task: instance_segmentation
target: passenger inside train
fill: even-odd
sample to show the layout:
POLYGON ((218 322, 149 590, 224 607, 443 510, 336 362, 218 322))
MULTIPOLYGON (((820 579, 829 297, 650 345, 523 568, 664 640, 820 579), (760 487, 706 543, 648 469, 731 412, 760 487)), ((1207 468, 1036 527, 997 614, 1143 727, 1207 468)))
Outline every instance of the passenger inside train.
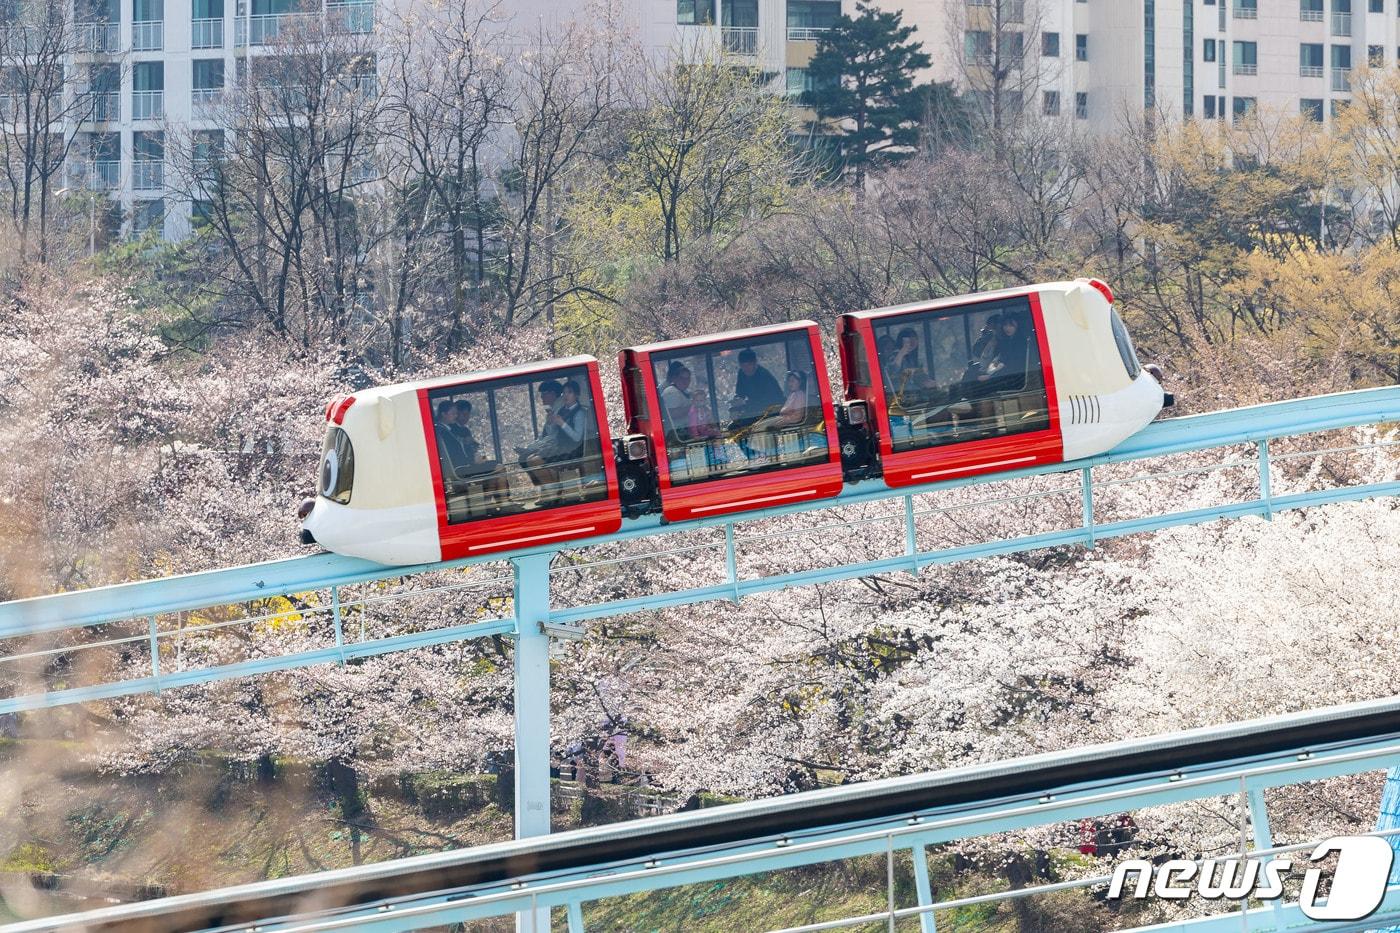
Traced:
POLYGON ((581 368, 446 387, 429 393, 449 524, 604 499, 608 492, 594 406, 586 371, 581 368), (473 416, 480 424, 475 430, 468 422, 473 416))
POLYGON ((1044 429, 1049 426, 1049 411, 1038 344, 1027 298, 980 303, 962 308, 942 308, 875 322, 874 330, 883 379, 893 448, 902 451, 1044 429))
POLYGON ((651 358, 658 384, 662 384, 661 407, 671 484, 678 485, 773 469, 826 461, 828 454, 827 431, 819 393, 806 392, 814 382, 815 365, 806 332, 680 349, 651 358), (786 389, 772 374, 784 371, 786 389))

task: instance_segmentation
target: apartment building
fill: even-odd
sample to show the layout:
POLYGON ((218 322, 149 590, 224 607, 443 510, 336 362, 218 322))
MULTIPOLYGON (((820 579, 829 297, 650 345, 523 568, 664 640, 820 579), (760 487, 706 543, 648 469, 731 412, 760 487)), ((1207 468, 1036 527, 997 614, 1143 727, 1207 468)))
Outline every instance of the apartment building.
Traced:
MULTIPOLYGON (((1110 132, 1123 116, 1150 106, 1186 118, 1223 120, 1264 108, 1327 122, 1349 98, 1351 69, 1363 63, 1395 65, 1400 54, 1400 0, 908 0, 898 5, 933 59, 927 78, 953 81, 972 94, 990 94, 985 78, 991 60, 1009 56, 1018 63, 1002 92, 1044 116, 1084 121, 1091 128, 1110 132)), ((296 0, 190 0, 188 6, 167 10, 164 0, 86 0, 71 65, 93 102, 82 121, 63 183, 108 194, 133 233, 158 225, 169 238, 183 235, 199 205, 175 200, 167 187, 166 132, 189 131, 206 147, 218 146, 222 132, 213 103, 290 25, 318 18, 354 33, 372 34, 379 6, 397 0, 321 0, 318 10, 296 0)), ((657 56, 682 44, 709 44, 758 67, 777 91, 796 95, 812 86, 807 67, 821 35, 842 12, 854 13, 855 0, 613 0, 613 28, 631 30, 657 56)), ((506 0, 517 29, 598 12, 587 0, 506 0)))

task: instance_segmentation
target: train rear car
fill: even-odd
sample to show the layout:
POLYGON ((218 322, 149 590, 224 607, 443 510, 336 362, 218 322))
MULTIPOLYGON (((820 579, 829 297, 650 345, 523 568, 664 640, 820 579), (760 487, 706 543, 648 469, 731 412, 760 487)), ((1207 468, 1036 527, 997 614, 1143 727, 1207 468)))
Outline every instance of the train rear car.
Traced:
POLYGON ((890 487, 923 484, 1086 457, 1108 450, 1149 423, 1163 407, 1164 395, 1158 383, 1140 364, 1106 285, 1093 279, 1033 286, 842 315, 840 326, 840 348, 847 400, 843 445, 849 472, 858 472, 861 464, 874 463, 890 487))
MULTIPOLYGON (((619 356, 629 434, 622 446, 624 503, 633 487, 650 487, 666 520, 677 521, 789 504, 838 495, 843 485, 832 398, 817 325, 809 320, 627 348, 619 356)), ((628 503, 639 513, 655 503, 628 503)))
POLYGON ((415 564, 547 545, 616 531, 621 523, 616 471, 596 359, 582 356, 489 372, 371 389, 333 401, 326 410, 327 426, 317 498, 303 509, 303 538, 338 552, 390 564, 415 564))

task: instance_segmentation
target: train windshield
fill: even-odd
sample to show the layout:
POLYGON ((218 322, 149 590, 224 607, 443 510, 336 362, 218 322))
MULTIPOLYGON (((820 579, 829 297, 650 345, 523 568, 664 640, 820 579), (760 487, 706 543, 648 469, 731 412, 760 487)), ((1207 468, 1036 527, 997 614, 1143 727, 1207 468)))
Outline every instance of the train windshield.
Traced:
POLYGON ((823 462, 829 458, 828 435, 822 396, 829 389, 819 381, 807 329, 768 336, 742 339, 654 354, 651 361, 660 401, 670 482, 674 486, 823 462))
POLYGON ((874 332, 893 449, 897 452, 1046 429, 1049 425, 1049 408, 1035 326, 1028 297, 913 313, 874 321, 874 332))
POLYGON ((607 499, 607 482, 600 440, 599 415, 587 369, 582 366, 442 388, 428 393, 449 524, 607 499))

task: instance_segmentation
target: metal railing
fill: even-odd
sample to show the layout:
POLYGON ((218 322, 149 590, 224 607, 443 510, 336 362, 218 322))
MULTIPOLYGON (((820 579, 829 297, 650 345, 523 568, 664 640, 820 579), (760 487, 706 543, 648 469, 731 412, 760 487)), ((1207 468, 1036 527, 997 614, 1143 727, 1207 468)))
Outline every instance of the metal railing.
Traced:
POLYGON ((1325 12, 1321 9, 1314 9, 1300 8, 1300 21, 1307 22, 1315 22, 1319 23, 1323 22, 1325 18, 1325 12))
POLYGON ((1347 92, 1351 91, 1351 69, 1333 67, 1331 73, 1331 90, 1341 92, 1347 92))
POLYGON ((132 120, 159 120, 164 118, 163 99, 163 90, 134 90, 132 94, 132 120))
POLYGON ((1243 6, 1237 0, 1233 9, 1233 16, 1237 19, 1258 19, 1258 14, 1257 6, 1243 6))
POLYGON ((729 53, 743 55, 757 55, 758 27, 751 27, 721 26, 723 49, 729 53))
POLYGON ((236 44, 240 46, 265 44, 277 39, 286 31, 306 28, 316 24, 319 14, 295 12, 291 13, 253 15, 237 19, 236 44))
POLYGON ((787 30, 787 38, 791 41, 810 41, 817 40, 830 31, 830 27, 802 26, 788 25, 787 30))
POLYGON ((88 22, 76 24, 75 28, 77 33, 79 50, 90 53, 114 53, 120 51, 120 28, 118 23, 110 22, 88 22))
POLYGON ((91 91, 84 94, 80 111, 85 121, 95 123, 120 121, 120 93, 116 91, 91 91))
POLYGON ((353 2, 328 2, 326 8, 328 25, 332 28, 355 34, 367 34, 373 32, 375 21, 375 3, 356 0, 353 2))
POLYGON ((68 171, 69 185, 95 191, 110 191, 120 188, 120 162, 115 160, 74 162, 68 171))
POLYGON ((222 18, 199 18, 191 21, 191 48, 196 49, 209 49, 222 48, 224 43, 224 22, 222 18))
POLYGON ((1257 75, 1257 63, 1253 63, 1235 62, 1233 72, 1236 75, 1243 75, 1248 76, 1257 75))
POLYGON ((1324 77, 1325 70, 1324 66, 1318 65, 1300 65, 1299 71, 1300 77, 1309 78, 1320 78, 1324 77))
POLYGON ((191 101, 192 109, 196 114, 213 109, 221 102, 224 92, 224 88, 193 88, 191 94, 191 101))
POLYGON ((162 189, 164 185, 163 177, 164 162, 157 160, 139 160, 133 162, 132 171, 132 186, 134 190, 146 191, 162 189))
POLYGON ((1332 35, 1342 37, 1348 37, 1352 35, 1352 14, 1348 12, 1333 12, 1331 18, 1331 29, 1332 35))
POLYGON ((132 48, 136 51, 158 51, 163 49, 163 21, 142 21, 131 23, 132 37, 132 48))

